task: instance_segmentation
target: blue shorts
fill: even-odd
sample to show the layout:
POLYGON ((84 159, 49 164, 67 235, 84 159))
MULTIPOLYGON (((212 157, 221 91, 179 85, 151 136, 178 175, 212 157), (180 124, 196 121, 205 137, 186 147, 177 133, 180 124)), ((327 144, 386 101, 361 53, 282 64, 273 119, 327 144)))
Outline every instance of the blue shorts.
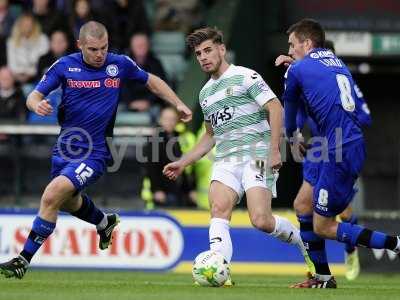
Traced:
POLYGON ((312 186, 315 186, 318 180, 320 166, 322 162, 312 162, 305 157, 303 163, 303 180, 307 182, 312 186))
POLYGON ((62 175, 68 178, 72 183, 78 192, 83 190, 90 185, 94 183, 105 173, 106 169, 106 161, 105 159, 89 157, 80 161, 67 159, 69 158, 53 155, 52 158, 51 177, 52 179, 58 176, 62 175))
POLYGON ((320 215, 328 217, 332 217, 341 213, 350 203, 356 191, 354 188, 355 183, 362 169, 366 155, 364 142, 363 140, 357 141, 348 146, 344 146, 342 150, 342 162, 336 162, 335 153, 329 153, 329 162, 321 162, 318 169, 319 177, 314 187, 313 202, 314 211, 320 215))

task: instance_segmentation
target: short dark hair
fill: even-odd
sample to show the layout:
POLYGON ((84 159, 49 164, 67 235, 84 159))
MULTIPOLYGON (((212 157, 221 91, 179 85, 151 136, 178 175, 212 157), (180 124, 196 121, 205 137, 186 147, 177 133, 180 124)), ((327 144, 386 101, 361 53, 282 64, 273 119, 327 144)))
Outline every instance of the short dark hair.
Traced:
POLYGON ((310 39, 313 43, 314 47, 324 47, 325 39, 325 33, 323 27, 316 21, 312 19, 302 19, 302 20, 290 26, 286 33, 289 34, 294 33, 297 38, 302 42, 307 39, 310 39))
POLYGON ((186 41, 188 46, 192 49, 199 45, 203 42, 207 40, 212 40, 213 43, 222 44, 224 44, 223 35, 223 33, 215 27, 213 28, 209 27, 205 27, 196 30, 187 36, 186 41))

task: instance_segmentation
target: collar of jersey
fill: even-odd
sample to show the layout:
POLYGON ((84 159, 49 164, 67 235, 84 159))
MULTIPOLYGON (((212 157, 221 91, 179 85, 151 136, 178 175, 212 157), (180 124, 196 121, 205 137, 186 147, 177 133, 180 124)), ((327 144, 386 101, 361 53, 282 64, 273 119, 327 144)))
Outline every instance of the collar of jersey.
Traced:
POLYGON ((228 73, 229 75, 230 70, 235 66, 232 64, 230 64, 228 68, 225 71, 218 79, 214 79, 211 77, 212 82, 217 82, 221 80, 222 79, 227 76, 228 73))
POLYGON ((318 47, 320 48, 315 48, 308 53, 307 56, 310 56, 310 54, 320 51, 328 50, 325 48, 318 47))

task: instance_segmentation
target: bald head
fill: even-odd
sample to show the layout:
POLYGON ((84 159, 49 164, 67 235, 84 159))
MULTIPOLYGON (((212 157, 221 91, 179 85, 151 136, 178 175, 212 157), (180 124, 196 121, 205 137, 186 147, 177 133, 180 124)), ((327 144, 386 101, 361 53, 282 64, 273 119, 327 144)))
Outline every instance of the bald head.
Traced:
POLYGON ((81 43, 86 41, 89 36, 96 39, 100 40, 106 36, 108 37, 107 29, 106 29, 104 25, 98 22, 94 21, 90 21, 86 23, 80 28, 79 37, 79 41, 80 39, 81 43))
POLYGON ((99 68, 103 66, 107 56, 108 48, 108 36, 106 28, 100 23, 94 21, 90 21, 85 24, 81 27, 79 36, 78 45, 82 52, 84 61, 88 64, 94 67, 99 68))

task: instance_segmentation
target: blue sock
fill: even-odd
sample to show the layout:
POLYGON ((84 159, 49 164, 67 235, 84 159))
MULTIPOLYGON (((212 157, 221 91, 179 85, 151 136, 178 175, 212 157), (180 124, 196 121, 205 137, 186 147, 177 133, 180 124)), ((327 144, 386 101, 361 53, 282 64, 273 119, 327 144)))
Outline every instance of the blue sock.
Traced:
POLYGON ((337 231, 337 241, 343 242, 352 246, 361 246, 369 248, 380 249, 387 249, 394 250, 397 245, 397 236, 390 236, 384 233, 376 231, 371 230, 358 225, 353 225, 349 223, 339 223, 337 231))
POLYGON ((31 231, 25 243, 23 251, 19 254, 22 256, 29 262, 30 262, 32 258, 47 238, 53 232, 56 225, 55 223, 49 222, 37 216, 34 221, 31 231))
POLYGON ((300 233, 302 240, 306 247, 308 255, 314 264, 317 274, 322 275, 331 275, 328 263, 327 258, 325 247, 325 240, 316 235, 313 231, 313 215, 297 215, 298 220, 300 224, 300 233))
POLYGON ((96 207, 92 200, 90 199, 88 195, 82 194, 82 204, 81 208, 70 214, 78 218, 94 225, 98 225, 102 220, 104 217, 104 213, 96 207))
MULTIPOLYGON (((358 224, 358 220, 355 214, 352 214, 350 218, 346 220, 344 219, 342 219, 342 222, 349 223, 353 225, 358 224)), ((350 245, 352 244, 346 243, 345 246, 345 250, 348 254, 352 253, 355 249, 357 247, 350 245)))

